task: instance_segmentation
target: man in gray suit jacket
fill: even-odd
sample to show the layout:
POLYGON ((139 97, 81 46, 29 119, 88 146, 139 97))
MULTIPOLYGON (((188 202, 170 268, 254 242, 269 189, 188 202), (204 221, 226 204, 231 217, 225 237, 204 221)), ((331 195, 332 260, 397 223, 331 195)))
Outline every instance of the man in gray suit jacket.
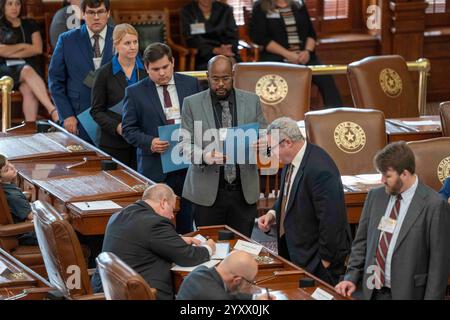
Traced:
POLYGON ((183 197, 193 202, 193 214, 196 226, 226 224, 247 236, 251 235, 256 215, 256 202, 259 197, 259 182, 257 164, 247 164, 223 165, 224 155, 216 150, 207 150, 213 138, 216 143, 223 138, 220 133, 230 127, 257 122, 260 124, 260 128, 267 127, 261 108, 259 98, 256 94, 233 88, 233 73, 231 61, 226 56, 216 56, 209 61, 208 68, 208 78, 210 89, 186 98, 183 105, 181 126, 190 136, 183 140, 184 155, 190 155, 193 160, 186 177, 183 190, 183 197), (212 137, 203 139, 205 132, 212 133, 212 137))
POLYGON ((377 154, 374 161, 378 171, 382 173, 382 181, 386 187, 371 190, 367 196, 356 236, 353 244, 347 271, 343 281, 338 284, 335 289, 340 294, 349 296, 356 290, 356 286, 361 282, 364 298, 381 300, 398 299, 444 299, 450 261, 450 207, 435 191, 420 182, 415 172, 415 156, 405 142, 397 142, 387 146, 377 154))

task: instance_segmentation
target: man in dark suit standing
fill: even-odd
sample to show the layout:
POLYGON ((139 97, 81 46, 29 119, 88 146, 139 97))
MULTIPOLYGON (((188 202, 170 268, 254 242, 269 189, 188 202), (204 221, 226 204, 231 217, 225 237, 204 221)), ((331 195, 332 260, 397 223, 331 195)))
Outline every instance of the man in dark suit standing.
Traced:
MULTIPOLYGON (((181 237, 176 231, 171 221, 177 198, 171 188, 163 184, 157 184, 148 188, 143 195, 142 200, 130 205, 112 216, 109 221, 105 233, 103 252, 112 252, 142 276, 148 282, 150 286, 157 289, 157 298, 162 300, 173 299, 173 289, 171 269, 173 263, 183 266, 193 266, 208 261, 215 250, 215 244, 211 239, 202 245, 198 239, 187 237, 181 237)), ((92 285, 95 292, 101 292, 101 281, 97 271, 92 280, 92 285)))
POLYGON ((249 290, 256 278, 258 271, 258 265, 253 256, 243 251, 234 251, 224 259, 218 266, 211 268, 200 266, 191 272, 184 280, 176 297, 179 300, 251 300, 254 298, 260 300, 274 299, 274 297, 264 293, 253 297, 249 290))
POLYGON ((59 38, 49 66, 49 89, 53 100, 66 130, 73 134, 77 134, 86 141, 91 142, 87 133, 76 117, 91 106, 91 90, 96 70, 102 65, 110 61, 113 55, 113 46, 112 39, 113 27, 107 25, 110 12, 110 0, 83 0, 81 4, 85 25, 62 34, 59 38))
POLYGON ((383 300, 427 300, 444 299, 450 267, 450 206, 433 190, 421 182, 415 172, 415 158, 412 151, 405 142, 397 142, 388 145, 375 156, 374 165, 381 174, 384 186, 372 190, 368 193, 353 244, 345 278, 335 288, 337 292, 345 296, 351 296, 357 285, 361 284, 364 299, 383 300))
POLYGON ((273 155, 286 165, 283 170, 279 197, 274 206, 267 214, 259 218, 258 223, 260 229, 265 232, 269 231, 271 226, 276 222, 278 229, 278 250, 279 254, 330 284, 336 284, 345 270, 344 262, 350 250, 351 238, 350 228, 347 219, 342 182, 339 171, 331 157, 321 148, 305 141, 295 120, 285 117, 274 120, 268 127, 268 141, 273 155))
MULTIPOLYGON (((160 155, 168 149, 169 141, 161 141, 158 136, 158 127, 170 124, 179 123, 181 115, 181 108, 184 98, 200 91, 199 85, 196 78, 174 73, 174 60, 171 49, 167 45, 160 43, 153 43, 146 48, 143 55, 143 61, 149 77, 126 89, 123 108, 123 135, 126 141, 137 148, 137 165, 138 171, 155 182, 163 182, 169 185, 177 195, 181 195, 186 174, 186 170, 180 170, 166 174, 163 173, 160 155)), ((186 233, 192 231, 192 221, 189 204, 186 200, 182 200, 181 214, 177 214, 177 230, 181 233, 186 233)))

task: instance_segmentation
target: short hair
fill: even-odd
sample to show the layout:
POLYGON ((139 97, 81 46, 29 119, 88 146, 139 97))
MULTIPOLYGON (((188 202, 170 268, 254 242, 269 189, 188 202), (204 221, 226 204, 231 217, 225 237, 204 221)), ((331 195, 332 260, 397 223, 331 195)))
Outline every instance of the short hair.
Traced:
POLYGON ((278 130, 280 142, 285 139, 288 138, 293 142, 301 141, 305 139, 304 138, 296 121, 288 117, 280 117, 272 122, 267 129, 267 134, 271 134, 273 130, 278 130))
POLYGON ((175 194, 171 187, 165 184, 161 183, 157 183, 148 187, 144 192, 142 198, 142 200, 148 200, 157 202, 165 198, 168 199, 172 197, 175 197, 175 194))
POLYGON ((81 9, 83 13, 85 12, 87 7, 94 8, 99 8, 103 3, 105 7, 109 12, 110 8, 110 1, 108 0, 82 0, 81 5, 81 9))
POLYGON ((384 174, 390 169, 394 170, 400 175, 405 170, 409 171, 411 174, 415 174, 415 157, 413 152, 409 146, 404 141, 400 141, 389 144, 381 150, 375 155, 374 161, 374 165, 377 170, 384 174))
POLYGON ((6 164, 7 159, 6 158, 5 156, 0 154, 0 169, 1 171, 6 164))
POLYGON ((113 34, 113 41, 114 45, 116 45, 128 34, 134 35, 138 37, 138 33, 136 29, 131 25, 126 23, 122 23, 124 24, 119 24, 114 27, 113 34))
POLYGON ((230 66, 230 70, 233 70, 233 62, 231 58, 223 55, 218 55, 209 59, 207 65, 207 71, 210 72, 211 66, 217 61, 224 60, 228 62, 230 66))
POLYGON ((150 44, 145 50, 143 54, 143 60, 146 67, 151 63, 161 59, 165 56, 167 56, 170 61, 173 61, 173 57, 171 48, 167 45, 163 43, 162 43, 157 42, 150 44))

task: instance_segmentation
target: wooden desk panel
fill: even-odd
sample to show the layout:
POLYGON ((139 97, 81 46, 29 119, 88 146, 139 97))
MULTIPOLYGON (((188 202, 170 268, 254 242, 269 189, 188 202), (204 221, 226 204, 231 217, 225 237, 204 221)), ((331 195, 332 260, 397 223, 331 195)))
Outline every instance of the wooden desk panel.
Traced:
MULTIPOLYGON (((282 294, 289 299, 302 300, 312 299, 311 295, 315 289, 319 287, 324 290, 333 295, 336 300, 351 300, 336 293, 333 287, 276 254, 268 248, 264 248, 257 259, 259 267, 256 282, 256 286, 269 289, 269 291, 273 291, 278 295, 282 294), (306 277, 314 279, 316 286, 311 288, 299 289, 298 287, 300 279, 306 277)), ((244 236, 235 230, 227 226, 211 226, 207 227, 199 227, 197 231, 187 235, 193 236, 200 234, 213 240, 218 242, 218 232, 225 229, 231 231, 235 234, 235 239, 226 241, 230 243, 230 248, 233 248, 238 239, 240 239, 254 243, 258 243, 257 242, 244 236)), ((174 288, 177 293, 184 278, 189 273, 185 272, 173 272, 174 288)))

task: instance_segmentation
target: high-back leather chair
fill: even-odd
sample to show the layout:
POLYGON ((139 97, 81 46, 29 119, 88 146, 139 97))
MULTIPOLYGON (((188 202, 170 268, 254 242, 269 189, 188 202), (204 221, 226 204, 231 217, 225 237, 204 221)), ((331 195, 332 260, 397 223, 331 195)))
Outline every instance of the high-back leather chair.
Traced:
POLYGON ((416 172, 422 182, 434 189, 434 190, 439 191, 442 187, 445 178, 450 177, 450 137, 442 137, 431 139, 418 141, 408 142, 409 147, 411 148, 415 156, 416 172))
POLYGON ((442 135, 448 137, 450 137, 450 101, 448 101, 440 104, 439 110, 441 122, 442 131, 442 135))
POLYGON ((49 204, 46 202, 37 200, 33 203, 32 207, 34 215, 34 222, 35 230, 44 259, 49 281, 68 298, 77 299, 100 299, 105 297, 102 295, 92 295, 92 291, 85 259, 81 245, 73 228, 67 220, 49 204))
MULTIPOLYGON (((176 60, 178 66, 177 70, 182 71, 186 71, 187 61, 191 52, 189 49, 174 42, 172 39, 170 27, 170 11, 166 8, 162 10, 139 10, 141 11, 115 10, 112 11, 113 18, 116 24, 125 23, 131 24, 137 31, 139 35, 139 45, 141 54, 143 53, 146 47, 152 43, 157 42, 166 43, 172 50, 177 55, 176 60)), ((196 59, 194 57, 190 59, 196 59)))
POLYGON ((235 65, 235 87, 244 90, 256 93, 260 97, 262 109, 265 117, 268 123, 282 116, 287 116, 295 120, 303 120, 305 114, 309 109, 311 82, 311 71, 308 67, 284 63, 268 62, 257 62, 255 63, 239 63, 235 65))
POLYGON ((18 223, 14 223, 8 203, 1 184, 0 185, 0 247, 7 252, 42 276, 46 277, 46 272, 42 255, 38 246, 26 245, 20 245, 18 238, 24 234, 34 230, 33 222, 29 221, 18 223))
POLYGON ((107 252, 102 252, 96 259, 99 272, 101 278, 106 300, 156 300, 156 289, 150 287, 146 281, 135 271, 113 253, 107 252))
POLYGON ((414 88, 411 76, 408 70, 406 62, 401 56, 396 55, 380 56, 368 57, 359 61, 351 63, 348 67, 347 74, 355 108, 368 108, 380 110, 384 112, 386 118, 413 117, 419 116, 418 105, 418 94, 414 88))
POLYGON ((352 175, 375 172, 373 164, 373 158, 377 152, 385 146, 387 142, 385 127, 385 121, 383 113, 378 110, 347 108, 335 108, 308 112, 305 116, 305 120, 306 136, 311 143, 318 145, 327 151, 327 152, 334 160, 340 171, 341 175, 352 175))

